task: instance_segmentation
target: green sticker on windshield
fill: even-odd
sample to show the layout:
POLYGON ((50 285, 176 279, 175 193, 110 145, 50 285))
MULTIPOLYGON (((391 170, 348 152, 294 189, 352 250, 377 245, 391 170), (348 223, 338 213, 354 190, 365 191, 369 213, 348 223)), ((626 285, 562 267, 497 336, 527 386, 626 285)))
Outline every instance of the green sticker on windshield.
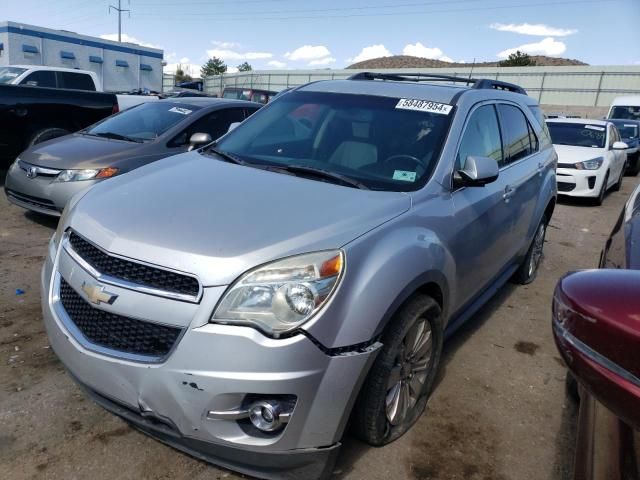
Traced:
POLYGON ((398 180, 402 181, 415 182, 416 176, 416 172, 397 170, 395 170, 393 176, 393 180, 398 180))

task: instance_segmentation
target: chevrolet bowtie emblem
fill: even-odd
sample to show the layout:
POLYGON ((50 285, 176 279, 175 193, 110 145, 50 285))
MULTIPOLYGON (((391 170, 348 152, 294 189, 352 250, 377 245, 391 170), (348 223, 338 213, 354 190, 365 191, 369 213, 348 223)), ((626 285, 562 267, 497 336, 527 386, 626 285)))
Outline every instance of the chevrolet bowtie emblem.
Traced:
POLYGON ((114 303, 118 296, 105 291, 105 287, 95 284, 83 282, 82 289, 91 303, 98 305, 101 303, 106 303, 110 305, 114 303))

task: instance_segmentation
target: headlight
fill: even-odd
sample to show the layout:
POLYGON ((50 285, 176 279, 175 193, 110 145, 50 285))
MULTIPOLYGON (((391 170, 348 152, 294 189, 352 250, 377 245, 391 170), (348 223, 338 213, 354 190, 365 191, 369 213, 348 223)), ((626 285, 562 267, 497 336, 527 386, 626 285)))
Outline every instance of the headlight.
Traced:
POLYGON ((335 290, 342 276, 344 269, 344 257, 342 251, 325 251, 296 256, 273 262, 243 274, 226 292, 210 320, 214 323, 243 325, 255 327, 268 335, 276 338, 296 328, 311 318, 327 301, 335 290))
POLYGON ((575 164, 577 170, 595 170, 599 169, 602 165, 604 160, 603 157, 600 157, 581 162, 575 164))
POLYGON ((61 182, 80 181, 93 179, 108 178, 118 174, 118 169, 113 167, 108 167, 101 169, 93 169, 71 170, 64 170, 59 173, 54 181, 61 182))

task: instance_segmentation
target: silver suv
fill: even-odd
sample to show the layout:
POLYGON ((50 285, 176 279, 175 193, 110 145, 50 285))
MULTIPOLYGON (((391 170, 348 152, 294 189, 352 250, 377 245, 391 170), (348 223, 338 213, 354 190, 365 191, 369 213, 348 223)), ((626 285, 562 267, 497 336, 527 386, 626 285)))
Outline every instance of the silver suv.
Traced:
POLYGON ((360 73, 347 80, 316 82, 288 91, 217 142, 199 150, 164 159, 93 187, 70 202, 51 241, 42 277, 44 319, 52 347, 77 382, 98 403, 154 437, 192 455, 250 475, 269 478, 321 478, 330 474, 348 419, 355 434, 371 445, 384 445, 405 433, 423 412, 437 372, 444 340, 511 278, 520 283, 532 282, 541 259, 546 228, 554 209, 556 194, 556 157, 538 105, 519 86, 493 81, 405 74, 399 75, 360 73))

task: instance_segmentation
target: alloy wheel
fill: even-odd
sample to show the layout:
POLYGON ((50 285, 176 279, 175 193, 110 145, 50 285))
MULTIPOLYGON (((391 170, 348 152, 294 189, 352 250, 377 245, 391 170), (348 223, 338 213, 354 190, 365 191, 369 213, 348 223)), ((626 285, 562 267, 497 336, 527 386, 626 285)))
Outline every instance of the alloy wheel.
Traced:
POLYGON ((424 318, 419 318, 414 325, 410 328, 402 342, 387 384, 387 392, 385 402, 387 420, 391 426, 401 425, 406 419, 410 417, 410 413, 421 397, 431 364, 433 348, 432 331, 430 322, 424 318))
POLYGON ((536 271, 539 265, 542 258, 546 229, 546 225, 543 223, 541 223, 536 233, 532 247, 532 252, 530 258, 528 269, 528 274, 531 278, 536 271))

